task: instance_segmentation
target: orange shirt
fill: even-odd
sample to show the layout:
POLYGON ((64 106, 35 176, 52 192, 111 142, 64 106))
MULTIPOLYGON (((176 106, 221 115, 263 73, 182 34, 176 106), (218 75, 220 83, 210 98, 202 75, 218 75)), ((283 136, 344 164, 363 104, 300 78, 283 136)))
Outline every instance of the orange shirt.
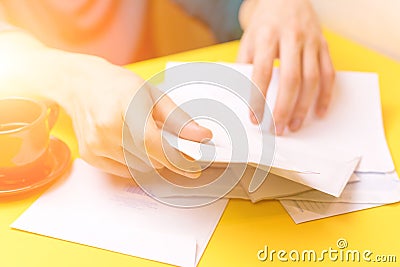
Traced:
POLYGON ((242 33, 238 21, 238 13, 242 0, 66 0, 27 0, 23 1, 9 0, 0 0, 0 17, 9 22, 28 31, 49 46, 68 51, 96 55, 104 58, 115 64, 122 65, 156 56, 168 54, 212 44, 216 41, 221 42, 239 38, 242 33))
POLYGON ((121 65, 147 58, 151 52, 151 47, 146 33, 148 1, 144 0, 72 0, 68 1, 48 0, 29 0, 25 1, 1 0, 1 6, 3 15, 7 21, 30 32, 43 42, 49 46, 69 51, 98 55, 116 64, 121 65))

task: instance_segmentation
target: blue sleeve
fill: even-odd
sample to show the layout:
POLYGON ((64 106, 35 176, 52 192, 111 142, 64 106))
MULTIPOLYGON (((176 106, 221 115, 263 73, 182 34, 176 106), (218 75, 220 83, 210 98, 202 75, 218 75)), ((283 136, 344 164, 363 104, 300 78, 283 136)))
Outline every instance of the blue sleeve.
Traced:
POLYGON ((238 18, 239 9, 243 0, 171 0, 182 7, 188 14, 201 20, 210 28, 219 42, 224 42, 241 38, 242 32, 238 18))

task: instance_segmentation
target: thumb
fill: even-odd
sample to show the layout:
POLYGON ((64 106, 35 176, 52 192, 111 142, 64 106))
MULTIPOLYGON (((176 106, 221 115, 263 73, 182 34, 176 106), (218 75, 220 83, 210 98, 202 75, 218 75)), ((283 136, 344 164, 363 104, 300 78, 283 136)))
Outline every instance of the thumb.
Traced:
POLYGON ((212 138, 212 134, 211 130, 200 125, 196 122, 184 111, 180 108, 164 93, 155 88, 152 88, 151 91, 154 98, 157 99, 153 111, 153 116, 156 121, 162 122, 165 129, 170 132, 182 138, 193 141, 199 142, 203 142, 204 140, 208 140, 212 138))
POLYGON ((201 168, 198 163, 183 156, 184 155, 174 148, 167 142, 163 136, 161 131, 156 125, 154 121, 149 120, 146 126, 145 142, 146 150, 149 156, 154 160, 160 163, 164 166, 172 171, 187 177, 192 178, 198 178, 201 174, 201 168))

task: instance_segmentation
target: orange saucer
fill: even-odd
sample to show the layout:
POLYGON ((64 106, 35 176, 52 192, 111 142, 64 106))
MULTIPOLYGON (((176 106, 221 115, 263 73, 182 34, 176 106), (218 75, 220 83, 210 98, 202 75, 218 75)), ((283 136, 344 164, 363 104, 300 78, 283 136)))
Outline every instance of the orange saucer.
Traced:
MULTIPOLYGON (((54 181, 58 178, 62 176, 68 169, 71 158, 71 154, 69 149, 67 145, 63 142, 55 137, 51 137, 49 146, 48 157, 46 160, 45 168, 36 171, 31 175, 25 179, 21 177, 20 181, 12 184, 8 184, 0 183, 0 197, 14 195, 19 194, 37 189, 46 185, 54 181)), ((0 172, 0 180, 2 178, 0 172)))

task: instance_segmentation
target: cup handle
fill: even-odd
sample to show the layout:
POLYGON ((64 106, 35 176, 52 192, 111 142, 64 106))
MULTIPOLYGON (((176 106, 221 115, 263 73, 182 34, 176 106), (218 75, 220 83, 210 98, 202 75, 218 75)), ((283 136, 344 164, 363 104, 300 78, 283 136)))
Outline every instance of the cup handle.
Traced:
POLYGON ((57 120, 59 113, 59 105, 55 102, 51 100, 46 99, 42 101, 44 102, 44 103, 47 107, 47 118, 49 129, 50 130, 53 128, 57 120))

